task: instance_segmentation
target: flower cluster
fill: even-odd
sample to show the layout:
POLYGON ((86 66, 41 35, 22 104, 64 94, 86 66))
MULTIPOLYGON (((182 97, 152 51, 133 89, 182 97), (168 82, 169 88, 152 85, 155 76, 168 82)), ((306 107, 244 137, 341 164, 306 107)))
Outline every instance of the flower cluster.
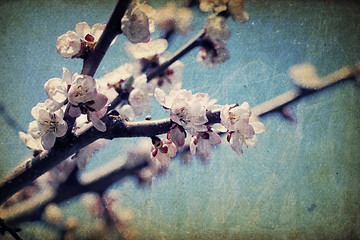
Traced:
POLYGON ((237 21, 242 23, 246 22, 249 18, 249 14, 245 11, 244 2, 243 0, 200 0, 200 8, 202 11, 207 12, 211 11, 216 13, 225 12, 230 15, 231 15, 233 19, 237 21))
POLYGON ((211 146, 219 144, 221 141, 218 131, 229 131, 228 138, 232 148, 237 154, 243 154, 242 145, 252 148, 256 146, 257 139, 255 134, 266 131, 264 125, 255 118, 257 117, 252 116, 249 104, 245 102, 240 106, 232 106, 226 105, 224 106, 216 105, 216 100, 210 100, 208 95, 204 93, 197 93, 193 95, 191 91, 183 90, 172 90, 167 96, 159 87, 155 91, 155 97, 160 104, 165 108, 170 110, 170 118, 174 123, 168 134, 168 139, 178 147, 182 147, 185 143, 188 134, 191 134, 190 146, 190 150, 193 155, 196 153, 201 157, 205 159, 210 156, 211 146), (220 115, 222 127, 208 124, 207 111, 221 111, 220 115))
POLYGON ((265 131, 265 127, 256 117, 252 115, 249 104, 245 101, 242 105, 238 106, 233 106, 225 105, 222 110, 220 116, 222 125, 229 131, 227 138, 232 148, 236 153, 240 154, 244 153, 242 147, 244 145, 249 148, 255 148, 257 144, 257 139, 256 134, 261 133, 265 131))
POLYGON ((75 27, 75 32, 70 30, 57 38, 57 43, 56 48, 59 55, 65 58, 85 58, 86 54, 93 50, 105 28, 106 25, 97 23, 90 29, 89 25, 85 22, 80 22, 75 27))
POLYGON ((68 103, 68 114, 72 117, 78 117, 82 114, 87 114, 88 121, 92 122, 95 128, 100 131, 106 131, 106 125, 100 119, 105 115, 107 99, 105 95, 98 93, 95 79, 90 76, 84 75, 74 74, 72 78, 69 71, 63 67, 63 75, 62 79, 58 78, 51 78, 44 84, 44 88, 49 99, 42 103, 38 103, 31 111, 32 116, 37 120, 30 123, 28 129, 28 135, 20 131, 19 136, 28 147, 35 150, 50 150, 55 143, 56 138, 64 136, 68 129, 67 123, 64 119, 64 114, 65 104, 68 103))

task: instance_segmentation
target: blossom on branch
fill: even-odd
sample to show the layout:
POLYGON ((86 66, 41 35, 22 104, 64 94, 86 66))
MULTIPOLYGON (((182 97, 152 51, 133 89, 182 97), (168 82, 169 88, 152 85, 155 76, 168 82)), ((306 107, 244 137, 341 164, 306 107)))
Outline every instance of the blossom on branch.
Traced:
POLYGON ((48 108, 46 107, 45 103, 40 103, 33 108, 31 112, 32 116, 37 120, 29 123, 28 131, 34 139, 41 139, 41 144, 45 150, 51 149, 55 142, 56 137, 60 137, 64 136, 68 128, 67 124, 63 119, 63 111, 60 109, 54 112, 50 112, 48 108))
POLYGON ((176 148, 175 144, 170 141, 172 140, 165 139, 161 139, 157 137, 153 137, 152 139, 153 145, 151 148, 151 159, 156 166, 160 167, 163 165, 168 165, 170 161, 170 158, 175 156, 177 151, 176 148))
POLYGON ((103 132, 106 131, 106 127, 104 123, 100 120, 106 113, 106 108, 105 106, 108 100, 106 96, 98 92, 96 86, 96 81, 93 77, 85 75, 81 75, 75 74, 73 77, 74 79, 69 90, 68 95, 69 105, 70 103, 69 111, 69 115, 73 117, 78 117, 82 114, 87 114, 89 122, 90 120, 96 129, 103 132))
POLYGON ((197 153, 198 157, 199 155, 202 159, 206 159, 209 158, 211 151, 211 147, 212 145, 216 145, 221 143, 221 137, 215 132, 210 129, 208 131, 204 132, 200 132, 195 136, 192 137, 190 145, 190 151, 193 156, 197 153))
POLYGON ((200 9, 205 12, 209 12, 211 11, 217 13, 225 12, 224 13, 226 14, 224 15, 229 14, 233 19, 241 23, 242 23, 246 22, 249 18, 249 14, 245 11, 244 0, 200 0, 200 9))
POLYGON ((84 58, 88 52, 92 51, 96 45, 98 41, 106 26, 106 25, 98 23, 94 24, 92 28, 85 22, 79 22, 75 27, 75 31, 69 31, 62 35, 57 38, 57 44, 56 48, 58 53, 65 58, 84 58))
POLYGON ((175 30, 183 34, 187 33, 190 27, 191 23, 192 16, 192 12, 190 8, 182 7, 177 7, 175 2, 171 1, 172 2, 168 2, 165 6, 161 8, 156 10, 157 12, 155 16, 154 15, 155 21, 155 22, 160 29, 164 31, 170 31, 175 30))
POLYGON ((153 89, 151 85, 147 83, 147 79, 145 73, 134 80, 133 88, 130 93, 128 99, 129 103, 133 108, 135 115, 139 116, 143 114, 144 112, 147 113, 149 112, 152 104, 151 103, 151 99, 149 98, 149 94, 153 92, 153 89))
POLYGON ((57 110, 61 108, 68 97, 68 87, 71 83, 71 75, 69 71, 69 70, 64 67, 63 68, 63 75, 62 79, 58 78, 54 78, 50 79, 44 84, 44 88, 50 100, 52 100, 51 109, 52 112, 57 110))
POLYGON ((261 133, 265 131, 265 127, 262 123, 258 121, 256 117, 252 115, 249 104, 245 102, 240 106, 232 106, 226 105, 222 108, 220 116, 222 125, 226 128, 229 132, 227 139, 229 141, 232 148, 236 153, 241 154, 243 153, 242 144, 249 148, 255 148, 257 144, 257 139, 256 134, 261 133))
POLYGON ((150 33, 154 31, 154 25, 153 21, 149 19, 149 15, 153 14, 154 11, 150 5, 144 4, 131 4, 126 11, 124 16, 121 21, 121 28, 124 34, 131 43, 135 43, 148 42, 150 39, 150 33))

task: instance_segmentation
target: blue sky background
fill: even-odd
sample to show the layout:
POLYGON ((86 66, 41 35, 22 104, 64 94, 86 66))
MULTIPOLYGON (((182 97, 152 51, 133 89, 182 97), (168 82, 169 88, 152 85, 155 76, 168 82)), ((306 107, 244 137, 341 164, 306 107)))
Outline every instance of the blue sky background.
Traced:
MULTIPOLYGON (((359 144, 359 87, 353 79, 333 86, 290 105, 298 124, 291 124, 275 113, 262 119, 268 131, 259 135, 257 149, 245 149, 243 157, 235 154, 226 141, 214 150, 210 161, 207 165, 194 158, 186 166, 175 158, 167 175, 155 180, 151 188, 139 189, 131 179, 115 185, 123 194, 122 201, 124 206, 136 212, 135 226, 139 229, 141 238, 189 239, 274 238, 326 239, 360 236, 359 205, 360 161, 359 144)), ((196 49, 184 57, 183 87, 194 92, 206 92, 221 104, 248 101, 252 107, 293 88, 287 74, 288 67, 308 61, 318 68, 318 72, 322 76, 360 60, 360 4, 355 1, 298 1, 292 0, 262 1, 247 1, 246 8, 251 17, 245 25, 228 20, 232 35, 228 43, 230 60, 214 69, 208 69, 196 63, 196 49)), ((48 79, 62 76, 62 66, 67 67, 71 73, 80 72, 82 65, 80 60, 63 59, 56 52, 56 38, 68 30, 73 30, 77 22, 86 21, 91 26, 97 22, 106 23, 116 1, 0 1, 0 19, 3 24, 0 30, 0 103, 24 130, 32 120, 30 109, 47 98, 43 86, 48 79)), ((0 177, 4 176, 31 153, 17 137, 17 133, 0 116, 0 177)), ((125 153, 133 139, 116 139, 94 156, 86 169, 91 170, 125 153)), ((95 77, 100 77, 106 73, 102 67, 109 71, 130 60, 123 48, 124 37, 120 36, 115 44, 111 46, 95 77)), ((177 36, 167 49, 173 53, 203 27, 207 14, 194 10, 193 31, 186 36, 177 36)), ((62 205, 66 214, 80 216, 85 227, 91 223, 90 217, 81 210, 78 198, 62 205)), ((25 236, 54 233, 42 225, 24 224, 23 229, 25 236)), ((151 113, 154 119, 167 117, 168 112, 155 105, 151 113)), ((162 5, 160 1, 147 1, 151 4, 162 5)))

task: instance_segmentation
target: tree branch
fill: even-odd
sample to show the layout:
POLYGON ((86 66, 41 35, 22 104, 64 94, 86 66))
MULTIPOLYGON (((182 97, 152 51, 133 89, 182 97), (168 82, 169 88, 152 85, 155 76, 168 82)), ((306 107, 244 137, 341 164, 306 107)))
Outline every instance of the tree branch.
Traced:
POLYGON ((83 66, 81 73, 85 75, 94 76, 95 73, 111 43, 118 34, 122 33, 121 28, 121 20, 123 17, 131 0, 119 0, 101 36, 96 46, 86 59, 84 59, 83 66))

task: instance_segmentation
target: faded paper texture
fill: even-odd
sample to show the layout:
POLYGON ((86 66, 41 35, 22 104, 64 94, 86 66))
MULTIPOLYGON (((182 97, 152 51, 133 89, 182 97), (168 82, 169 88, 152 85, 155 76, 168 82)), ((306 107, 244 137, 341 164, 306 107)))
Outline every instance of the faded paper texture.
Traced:
MULTIPOLYGON (((122 192, 121 202, 125 207, 134 211, 136 215, 133 225, 137 230, 139 239, 360 239, 359 200, 360 193, 359 110, 360 99, 358 82, 348 79, 289 105, 297 123, 289 123, 278 113, 273 113, 261 119, 268 130, 258 136, 258 148, 244 150, 243 156, 237 156, 224 138, 221 145, 213 150, 210 161, 205 164, 193 157, 185 166, 178 157, 173 160, 168 175, 156 178, 150 188, 138 188, 131 178, 112 186, 122 192)), ((246 1, 246 9, 250 16, 248 23, 240 24, 229 19, 228 24, 232 32, 228 45, 231 59, 215 69, 207 69, 196 62, 196 49, 184 57, 183 88, 198 92, 206 92, 220 104, 240 103, 247 101, 252 107, 294 88, 287 75, 288 67, 307 61, 317 67, 320 77, 346 66, 360 60, 360 5, 358 1, 301 1, 291 0, 277 1, 246 1)), ((43 86, 48 79, 61 76, 63 65, 72 73, 79 72, 82 66, 81 60, 62 59, 55 51, 56 38, 74 27, 78 22, 85 21, 92 25, 98 22, 105 24, 116 1, 17 1, 0 1, 0 17, 2 25, 0 37, 1 74, 0 85, 1 98, 0 137, 0 176, 4 176, 31 153, 17 137, 19 129, 26 130, 29 122, 33 121, 30 109, 47 98, 43 86)), ((129 60, 123 47, 126 38, 120 36, 115 44, 111 46, 95 77, 100 77, 106 73, 102 68, 110 71, 129 60)), ((117 139, 110 143, 108 149, 98 152, 87 166, 87 170, 92 170, 124 153, 133 140, 117 139)), ((66 216, 78 216, 81 220, 81 226, 77 231, 79 239, 94 230, 91 224, 95 221, 84 211, 79 199, 60 204, 66 216)), ((28 239, 56 238, 56 231, 38 222, 21 224, 23 238, 28 239)), ((169 51, 174 52, 202 28, 207 14, 194 10, 193 29, 188 35, 175 37, 169 45, 169 51)), ((167 113, 159 106, 152 109, 153 119, 166 117, 167 113)), ((148 0, 149 5, 162 6, 164 2, 148 0)), ((116 238, 110 235, 103 239, 116 238)))

